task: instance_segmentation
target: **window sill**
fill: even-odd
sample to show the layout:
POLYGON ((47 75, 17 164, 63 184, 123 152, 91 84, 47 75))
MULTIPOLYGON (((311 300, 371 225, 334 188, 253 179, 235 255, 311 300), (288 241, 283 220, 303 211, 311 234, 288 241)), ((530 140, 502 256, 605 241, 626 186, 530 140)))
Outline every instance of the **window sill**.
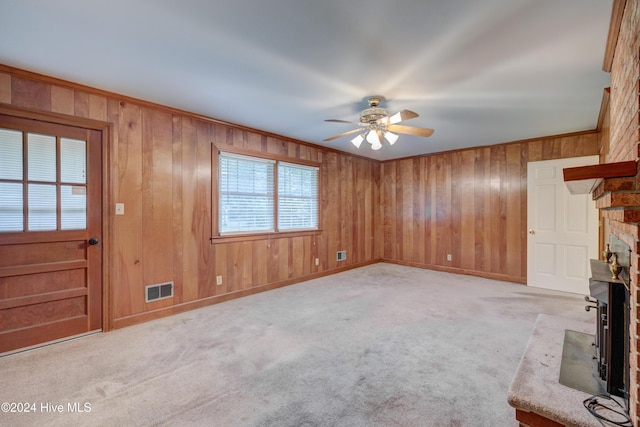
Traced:
POLYGON ((209 238, 212 244, 240 242, 262 240, 271 240, 276 239, 298 237, 313 236, 322 234, 322 229, 316 229, 314 230, 303 230, 280 232, 259 233, 251 234, 226 235, 222 236, 213 236, 209 238))

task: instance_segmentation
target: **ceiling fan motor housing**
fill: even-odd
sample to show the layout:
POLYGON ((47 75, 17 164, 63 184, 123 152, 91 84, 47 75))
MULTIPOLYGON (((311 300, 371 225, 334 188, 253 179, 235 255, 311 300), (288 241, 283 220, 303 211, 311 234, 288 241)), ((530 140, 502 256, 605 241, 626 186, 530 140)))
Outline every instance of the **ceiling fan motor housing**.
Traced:
POLYGON ((369 123, 374 122, 384 117, 388 116, 388 113, 386 109, 376 107, 372 107, 364 110, 360 113, 360 121, 363 123, 369 123))

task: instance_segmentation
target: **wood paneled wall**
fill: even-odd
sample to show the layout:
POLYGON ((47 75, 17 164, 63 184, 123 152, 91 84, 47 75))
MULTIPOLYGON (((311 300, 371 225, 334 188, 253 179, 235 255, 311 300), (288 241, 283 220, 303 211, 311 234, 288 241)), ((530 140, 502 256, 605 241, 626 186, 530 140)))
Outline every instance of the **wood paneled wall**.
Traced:
POLYGON ((382 255, 381 229, 373 212, 379 204, 379 162, 228 124, 165 107, 6 67, 0 66, 0 102, 19 107, 99 120, 111 124, 108 159, 111 178, 104 186, 110 203, 125 203, 125 216, 114 216, 115 206, 105 206, 110 219, 110 322, 116 328, 216 302, 378 261, 382 255), (211 241, 213 202, 212 197, 212 158, 216 147, 232 146, 262 153, 270 153, 292 160, 301 159, 319 162, 321 174, 321 230, 317 233, 300 233, 293 236, 275 235, 245 240, 211 241), (168 281, 174 281, 175 297, 145 304, 144 286, 168 281), (346 261, 336 261, 337 250, 347 250, 346 261), (215 284, 217 275, 222 276, 222 285, 215 284))
POLYGON ((597 133, 591 132, 469 149, 382 163, 194 115, 185 112, 6 67, 0 66, 0 102, 20 107, 110 122, 111 132, 108 153, 110 180, 105 185, 110 203, 125 203, 125 216, 113 216, 114 206, 107 206, 110 222, 110 322, 119 327, 381 260, 523 282, 526 278, 526 168, 529 161, 598 154, 597 133), (276 235, 244 240, 230 239, 210 240, 215 202, 212 198, 212 160, 215 150, 227 146, 320 163, 321 176, 321 231, 290 236, 276 235), (173 280, 175 287, 175 298, 148 303, 144 301, 144 286, 173 280), (347 250, 347 261, 336 262, 337 250, 347 250), (220 274, 223 284, 215 284, 220 274))
POLYGON ((383 209, 384 259, 392 262, 464 273, 524 283, 527 276, 527 256, 526 252, 527 230, 527 162, 598 154, 598 134, 594 132, 581 133, 449 152, 427 156, 383 162, 381 173, 381 197, 383 209), (452 261, 447 261, 447 254, 452 254, 452 261))

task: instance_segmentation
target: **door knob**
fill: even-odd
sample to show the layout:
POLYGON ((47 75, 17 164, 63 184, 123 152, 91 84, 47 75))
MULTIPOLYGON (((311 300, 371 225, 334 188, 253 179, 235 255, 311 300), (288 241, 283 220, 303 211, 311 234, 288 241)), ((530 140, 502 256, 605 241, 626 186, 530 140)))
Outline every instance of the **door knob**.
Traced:
POLYGON ((529 232, 529 234, 533 235, 535 234, 535 230, 534 229, 530 229, 529 232))
POLYGON ((90 238, 88 242, 91 245, 96 245, 100 242, 99 241, 97 238, 93 237, 94 238, 90 238))

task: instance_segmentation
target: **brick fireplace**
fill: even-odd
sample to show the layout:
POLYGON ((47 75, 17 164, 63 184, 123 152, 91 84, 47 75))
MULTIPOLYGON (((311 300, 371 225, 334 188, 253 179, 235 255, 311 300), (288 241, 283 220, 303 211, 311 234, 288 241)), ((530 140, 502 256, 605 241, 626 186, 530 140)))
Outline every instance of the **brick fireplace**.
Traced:
MULTIPOLYGON (((640 158, 640 0, 614 0, 613 10, 603 70, 611 72, 611 90, 605 93, 601 110, 599 127, 601 132, 601 164, 613 164, 628 161, 637 162, 640 158)), ((640 186, 637 174, 629 177, 603 179, 593 191, 593 196, 602 216, 602 236, 613 235, 624 242, 631 248, 630 261, 630 356, 630 384, 629 397, 630 415, 636 427, 640 425, 640 406, 638 397, 640 329, 640 264, 640 186)))
POLYGON ((630 369, 629 410, 635 426, 640 426, 639 380, 640 316, 640 190, 637 164, 640 159, 640 0, 614 0, 609 33, 603 67, 604 71, 610 72, 610 88, 605 89, 598 124, 600 152, 600 164, 597 171, 591 171, 592 177, 598 177, 592 181, 582 180, 592 194, 601 215, 601 244, 605 243, 611 235, 624 242, 630 249, 629 267, 630 291, 629 363, 630 369))
POLYGON ((631 417, 635 420, 635 425, 639 426, 638 386, 638 319, 640 312, 638 304, 639 291, 638 282, 640 278, 638 264, 640 249, 640 192, 638 186, 638 180, 637 175, 632 177, 604 179, 593 192, 593 197, 604 221, 603 222, 609 233, 624 242, 630 249, 629 269, 630 273, 630 301, 631 307, 630 342, 630 388, 629 392, 631 417))
MULTIPOLYGON (((611 22, 603 68, 611 73, 610 90, 604 94, 598 128, 600 132, 601 159, 599 163, 608 164, 630 161, 636 163, 640 158, 640 0, 614 0, 611 22)), ((640 316, 640 270, 639 266, 640 246, 640 187, 638 183, 638 174, 628 177, 603 179, 592 193, 602 217, 602 236, 614 235, 631 247, 630 262, 630 302, 631 308, 630 321, 630 414, 635 426, 640 426, 640 411, 638 382, 639 378, 640 316)))

